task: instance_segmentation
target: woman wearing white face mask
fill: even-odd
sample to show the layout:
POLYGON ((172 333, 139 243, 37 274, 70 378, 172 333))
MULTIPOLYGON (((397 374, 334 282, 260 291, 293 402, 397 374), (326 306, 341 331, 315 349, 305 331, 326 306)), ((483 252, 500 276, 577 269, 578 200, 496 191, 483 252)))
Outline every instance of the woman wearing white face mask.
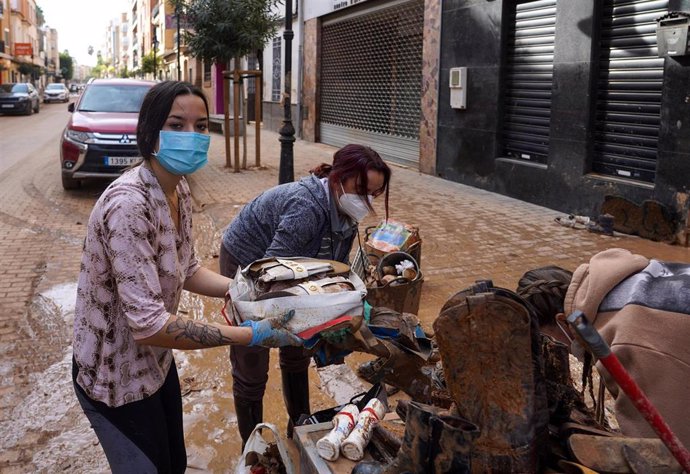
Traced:
MULTIPOLYGON (((358 224, 372 209, 371 202, 376 196, 385 195, 385 210, 388 217, 388 186, 391 174, 390 169, 377 153, 369 147, 351 144, 336 151, 332 165, 323 164, 312 170, 312 175, 295 182, 277 186, 264 192, 245 206, 226 229, 220 251, 220 270, 223 275, 231 277, 241 268, 260 258, 274 256, 302 256, 329 259, 347 263, 358 224)), ((231 348, 231 361, 233 368, 233 392, 240 433, 244 443, 256 424, 262 421, 263 415, 262 401, 268 377, 269 350, 261 348, 231 348)), ((279 351, 283 385, 283 394, 289 416, 288 435, 291 435, 291 428, 302 413, 309 413, 308 368, 310 357, 300 348, 284 348, 279 351)))
POLYGON ((283 328, 291 314, 239 327, 205 322, 177 315, 177 306, 183 289, 203 295, 223 298, 231 280, 201 266, 193 251, 191 198, 185 176, 206 164, 208 147, 208 107, 202 91, 188 83, 168 81, 154 85, 142 102, 137 131, 138 146, 144 159, 143 164, 127 171, 106 189, 96 203, 89 219, 84 247, 75 308, 72 377, 77 398, 98 437, 113 473, 146 472, 184 472, 186 465, 180 386, 172 349, 200 349, 232 344, 278 346, 289 344, 301 345, 301 340, 283 328))

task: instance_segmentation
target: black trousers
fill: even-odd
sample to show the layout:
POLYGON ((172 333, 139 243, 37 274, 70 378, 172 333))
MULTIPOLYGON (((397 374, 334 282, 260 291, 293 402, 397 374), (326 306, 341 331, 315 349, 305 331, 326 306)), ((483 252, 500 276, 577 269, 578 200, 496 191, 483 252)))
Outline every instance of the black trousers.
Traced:
POLYGON ((101 402, 92 400, 76 382, 78 369, 73 358, 73 382, 78 401, 91 424, 106 454, 112 473, 184 473, 187 464, 182 415, 182 401, 179 380, 174 359, 172 363, 163 386, 153 395, 144 399, 113 408, 101 402))

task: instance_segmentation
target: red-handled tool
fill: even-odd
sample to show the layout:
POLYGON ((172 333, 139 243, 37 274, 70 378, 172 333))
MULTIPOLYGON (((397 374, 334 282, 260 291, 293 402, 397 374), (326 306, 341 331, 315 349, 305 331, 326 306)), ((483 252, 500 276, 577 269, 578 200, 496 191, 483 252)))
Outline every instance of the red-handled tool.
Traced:
POLYGON ((596 329, 591 325, 582 311, 576 311, 567 317, 567 321, 580 337, 589 351, 599 360, 623 391, 630 399, 635 407, 650 425, 686 472, 690 474, 690 452, 684 448, 680 441, 663 419, 658 411, 625 369, 596 329))

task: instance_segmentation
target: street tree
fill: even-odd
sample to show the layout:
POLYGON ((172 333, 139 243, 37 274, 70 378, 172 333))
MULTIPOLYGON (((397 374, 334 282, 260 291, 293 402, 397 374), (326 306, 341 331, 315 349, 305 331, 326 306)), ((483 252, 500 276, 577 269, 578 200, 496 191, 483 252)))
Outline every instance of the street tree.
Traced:
MULTIPOLYGON (((273 9, 282 0, 189 0, 184 8, 188 25, 185 35, 185 42, 191 55, 200 59, 207 63, 214 63, 225 70, 229 67, 231 59, 235 59, 235 68, 239 70, 239 58, 262 49, 268 40, 274 37, 278 28, 280 17, 273 9)), ((226 166, 231 168, 229 137, 229 95, 227 87, 223 87, 224 98, 226 159, 226 166)), ((236 156, 235 172, 239 171, 238 160, 236 156)))
POLYGON ((151 51, 142 57, 141 66, 140 70, 141 74, 155 74, 155 70, 156 62, 160 63, 160 59, 154 55, 154 51, 151 51))
POLYGON ((73 59, 67 50, 65 50, 59 54, 59 66, 61 73, 61 75, 66 82, 72 79, 74 73, 73 68, 73 59))
POLYGON ((204 60, 227 66, 230 60, 262 49, 268 40, 274 37, 279 25, 280 16, 272 10, 282 0, 189 0, 185 6, 185 10, 190 29, 185 31, 185 41, 192 55, 204 60))
POLYGON ((45 16, 43 11, 41 7, 37 5, 36 8, 36 23, 38 27, 42 27, 45 23, 45 16))

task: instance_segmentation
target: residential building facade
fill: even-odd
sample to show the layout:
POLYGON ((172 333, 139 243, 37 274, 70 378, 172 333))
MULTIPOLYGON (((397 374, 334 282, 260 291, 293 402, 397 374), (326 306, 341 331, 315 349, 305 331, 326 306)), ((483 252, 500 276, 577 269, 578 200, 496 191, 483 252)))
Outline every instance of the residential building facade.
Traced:
MULTIPOLYGON (((690 56, 659 56, 656 33, 658 22, 676 10, 690 15, 690 0, 441 0, 303 0, 296 30, 293 54, 293 93, 295 126, 303 139, 341 146, 352 141, 371 145, 386 159, 424 172, 566 212, 597 216, 606 196, 615 195, 639 204, 648 199, 660 202, 683 223, 690 203, 690 111, 687 86, 690 81, 690 56)), ((264 49, 264 120, 267 127, 278 130, 281 116, 279 79, 282 41, 275 41, 264 49)))
POLYGON ((5 82, 31 81, 40 86, 44 65, 44 59, 41 55, 42 48, 41 39, 39 33, 36 4, 34 0, 0 0, 2 7, 1 21, 2 29, 2 43, 0 47, 0 78, 5 82))

